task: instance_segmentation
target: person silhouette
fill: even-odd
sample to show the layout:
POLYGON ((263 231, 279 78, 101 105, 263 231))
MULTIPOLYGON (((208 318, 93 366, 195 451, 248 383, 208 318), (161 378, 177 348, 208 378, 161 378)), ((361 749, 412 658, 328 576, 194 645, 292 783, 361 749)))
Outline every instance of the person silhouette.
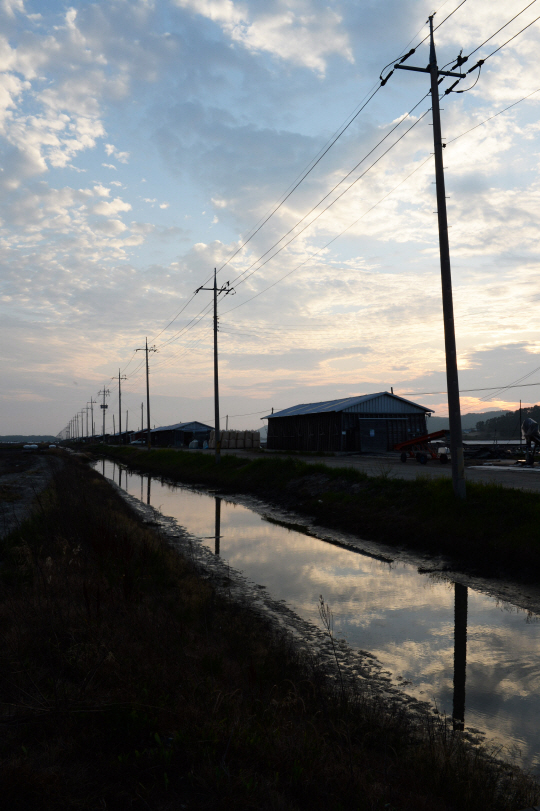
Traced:
POLYGON ((522 433, 526 443, 526 464, 532 467, 534 466, 534 456, 537 446, 540 446, 540 436, 538 423, 531 418, 526 418, 521 425, 522 433))

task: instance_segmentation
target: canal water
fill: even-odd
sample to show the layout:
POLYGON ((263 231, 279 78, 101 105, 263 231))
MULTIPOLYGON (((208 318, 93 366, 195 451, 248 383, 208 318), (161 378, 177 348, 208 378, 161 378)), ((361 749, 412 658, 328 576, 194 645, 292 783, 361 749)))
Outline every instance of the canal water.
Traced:
POLYGON ((113 462, 100 459, 95 468, 132 495, 178 521, 180 525, 254 582, 266 587, 272 598, 285 601, 296 613, 320 627, 317 604, 321 594, 334 612, 334 629, 349 645, 373 653, 395 682, 405 693, 429 702, 450 717, 458 728, 485 733, 487 740, 501 748, 501 755, 540 774, 540 617, 459 584, 432 575, 420 574, 415 566, 404 563, 387 563, 276 524, 246 507, 221 498, 131 472, 113 462))

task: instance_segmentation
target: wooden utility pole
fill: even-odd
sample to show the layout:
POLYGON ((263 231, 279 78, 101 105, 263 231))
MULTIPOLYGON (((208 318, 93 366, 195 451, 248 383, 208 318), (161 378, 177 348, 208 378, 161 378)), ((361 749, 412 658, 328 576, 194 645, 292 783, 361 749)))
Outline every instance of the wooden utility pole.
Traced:
POLYGON ((150 422, 150 407, 149 384, 149 352, 155 352, 157 351, 155 346, 149 348, 148 346, 147 337, 145 343, 145 348, 136 349, 135 351, 144 351, 146 354, 146 376, 147 398, 147 446, 149 450, 151 447, 150 422))
POLYGON ((466 495, 460 402, 454 317, 449 244, 443 159, 443 148, 441 128, 439 97, 439 77, 453 77, 464 78, 465 74, 438 69, 433 32, 433 15, 429 17, 430 31, 430 62, 427 69, 396 64, 395 69, 429 73, 431 78, 431 90, 435 167, 439 239, 443 312, 445 343, 447 388, 450 431, 450 445, 453 488, 456 496, 464 500, 466 495))
POLYGON ((230 287, 229 281, 222 288, 217 289, 217 272, 215 267, 214 272, 214 284, 212 288, 200 287, 195 291, 196 295, 200 290, 213 291, 214 297, 214 390, 215 412, 215 428, 214 432, 215 438, 215 459, 216 463, 220 463, 221 438, 219 408, 218 360, 218 338, 217 338, 219 326, 218 321, 217 299, 219 294, 227 295, 235 290, 230 287))

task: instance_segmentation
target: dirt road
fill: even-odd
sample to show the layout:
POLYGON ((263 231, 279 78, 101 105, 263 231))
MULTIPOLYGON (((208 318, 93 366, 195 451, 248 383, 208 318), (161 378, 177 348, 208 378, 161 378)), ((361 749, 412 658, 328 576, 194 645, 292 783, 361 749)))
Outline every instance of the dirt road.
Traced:
MULTIPOLYGON (((421 477, 435 478, 440 477, 451 477, 451 465, 443 465, 438 462, 429 462, 425 465, 420 465, 414 459, 403 463, 398 458, 386 457, 351 456, 319 457, 295 455, 294 459, 299 459, 309 464, 324 464, 330 467, 352 467, 371 476, 387 476, 411 480, 421 477)), ((472 466, 466 467, 466 480, 471 481, 497 483, 503 486, 521 489, 540 493, 540 466, 533 468, 517 468, 509 465, 495 466, 472 466)), ((251 458, 258 456, 257 452, 242 450, 224 450, 221 455, 229 454, 251 458)), ((286 453, 272 452, 273 455, 287 457, 286 453)))

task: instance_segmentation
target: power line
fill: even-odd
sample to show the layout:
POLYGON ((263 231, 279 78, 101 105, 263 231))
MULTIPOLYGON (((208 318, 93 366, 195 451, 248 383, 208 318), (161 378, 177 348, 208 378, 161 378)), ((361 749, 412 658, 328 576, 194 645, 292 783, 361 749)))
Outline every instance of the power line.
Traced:
POLYGON ((314 161, 310 167, 301 177, 281 201, 271 212, 256 229, 231 256, 219 269, 218 273, 243 249, 264 226, 294 192, 328 152, 337 141, 354 121, 381 88, 380 84, 359 110, 353 116, 350 120, 339 132, 324 150, 320 156, 314 161))
MULTIPOLYGON (((469 393, 483 391, 496 391, 494 392, 503 391, 512 388, 518 388, 539 386, 540 382, 535 383, 521 384, 514 384, 506 386, 502 389, 497 390, 497 387, 489 387, 470 389, 461 389, 461 393, 469 393)), ((442 391, 424 392, 403 392, 401 396, 417 396, 440 395, 447 394, 446 390, 442 391)), ((481 400, 488 399, 492 399, 490 398, 481 398, 481 400)), ((491 396, 494 397, 495 393, 491 396)))
POLYGON ((478 67, 480 67, 490 58, 497 53, 516 38, 540 19, 540 15, 532 21, 510 38, 504 43, 496 49, 483 59, 478 61, 479 62, 467 71, 470 73, 478 67))
MULTIPOLYGON (((257 272, 289 245, 333 206, 337 202, 376 165, 416 126, 421 122, 429 110, 427 110, 386 150, 357 178, 351 183, 327 206, 321 211, 297 233, 292 236, 291 239, 278 249, 274 254, 264 261, 261 265, 246 276, 237 283, 237 287, 257 272)), ((313 212, 320 204, 319 202, 306 216, 313 212)), ((240 278, 246 271, 243 271, 233 282, 240 278)), ((346 176, 348 177, 360 164, 359 164, 346 176)), ((331 190, 334 191, 343 181, 331 190)), ((287 233, 289 234, 299 223, 287 233)), ((275 245, 279 244, 280 239, 275 245)), ((306 218, 304 217, 300 222, 306 218)))
POLYGON ((509 25, 518 17, 525 12, 528 8, 534 4, 538 0, 532 0, 528 5, 519 12, 512 17, 509 21, 502 26, 493 34, 485 40, 466 57, 458 61, 460 65, 464 64, 471 56, 479 50, 501 31, 509 25))
POLYGON ((279 283, 294 272, 299 269, 325 249, 355 225, 405 182, 429 160, 431 156, 430 154, 424 161, 415 168, 412 172, 362 215, 339 234, 334 237, 327 243, 312 254, 308 258, 288 272, 266 288, 238 305, 223 313, 225 315, 257 298, 279 283))
MULTIPOLYGON (((407 119, 429 94, 425 94, 416 105, 409 111, 406 114, 367 154, 363 156, 361 160, 328 192, 308 212, 263 254, 257 259, 253 261, 251 265, 240 273, 233 279, 233 283, 239 279, 258 263, 271 251, 290 234, 312 213, 348 178, 352 175, 365 160, 389 137, 407 119)), ((243 282, 253 274, 249 274, 246 278, 242 280, 239 284, 243 282)))

